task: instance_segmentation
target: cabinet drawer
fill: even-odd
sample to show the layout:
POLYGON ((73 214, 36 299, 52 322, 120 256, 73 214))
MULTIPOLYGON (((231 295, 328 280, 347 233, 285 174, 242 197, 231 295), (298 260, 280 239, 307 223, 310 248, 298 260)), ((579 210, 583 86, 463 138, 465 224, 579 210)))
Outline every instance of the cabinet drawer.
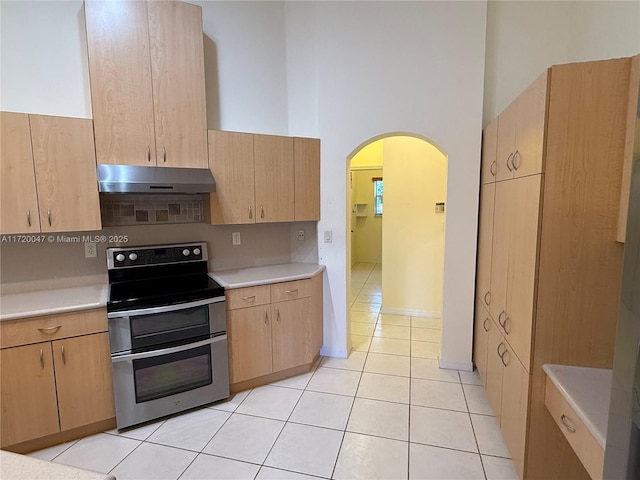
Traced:
POLYGON ((271 303, 271 291, 269 285, 263 285, 259 286, 249 287, 230 290, 226 291, 226 309, 231 310, 268 304, 271 303))
POLYGON ((271 287, 271 299, 272 303, 296 299, 301 298, 310 297, 312 289, 311 280, 304 279, 306 280, 302 280, 272 284, 271 287))
POLYGON ((82 335, 108 331, 107 316, 105 309, 94 309, 61 314, 6 321, 0 322, 0 348, 3 348, 53 340, 82 335))
POLYGON ((603 447, 599 444, 591 433, 551 380, 548 377, 546 381, 545 400, 545 405, 556 423, 587 471, 592 479, 602 479, 603 475, 604 451, 603 447))

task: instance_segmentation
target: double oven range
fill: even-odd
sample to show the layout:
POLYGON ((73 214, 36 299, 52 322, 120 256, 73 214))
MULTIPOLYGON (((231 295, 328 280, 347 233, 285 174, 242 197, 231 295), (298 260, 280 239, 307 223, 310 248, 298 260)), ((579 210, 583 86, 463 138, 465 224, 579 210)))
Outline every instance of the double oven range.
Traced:
POLYGON ((229 397, 229 384, 225 300, 224 289, 208 276, 206 242, 196 242, 186 244, 106 249, 110 290, 107 306, 117 425, 120 429, 229 397))

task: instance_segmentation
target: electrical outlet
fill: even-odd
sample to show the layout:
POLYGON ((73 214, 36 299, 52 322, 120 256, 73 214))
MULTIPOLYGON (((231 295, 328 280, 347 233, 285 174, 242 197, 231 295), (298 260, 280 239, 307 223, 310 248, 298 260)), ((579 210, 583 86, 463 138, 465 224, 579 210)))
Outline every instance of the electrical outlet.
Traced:
POLYGON ((97 257, 97 252, 96 243, 92 242, 88 242, 84 244, 85 248, 85 258, 93 258, 97 257))
POLYGON ((304 241, 305 239, 305 230, 303 229, 299 229, 298 232, 298 240, 300 241, 304 241))
POLYGON ((241 237, 240 232, 232 232, 232 245, 235 246, 241 245, 241 237))
POLYGON ((324 231, 324 243, 332 243, 332 231, 324 231))

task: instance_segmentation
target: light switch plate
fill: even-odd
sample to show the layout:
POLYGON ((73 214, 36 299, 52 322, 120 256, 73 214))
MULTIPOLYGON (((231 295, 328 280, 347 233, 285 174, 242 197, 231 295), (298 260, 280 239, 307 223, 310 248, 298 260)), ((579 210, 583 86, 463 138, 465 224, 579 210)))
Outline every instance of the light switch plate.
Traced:
POLYGON ((332 243, 332 231, 324 231, 324 243, 332 243))
POLYGON ((97 257, 97 252, 96 243, 92 242, 88 242, 84 244, 85 250, 85 258, 93 258, 97 257))
POLYGON ((232 245, 235 246, 241 245, 241 237, 240 232, 232 232, 232 245))

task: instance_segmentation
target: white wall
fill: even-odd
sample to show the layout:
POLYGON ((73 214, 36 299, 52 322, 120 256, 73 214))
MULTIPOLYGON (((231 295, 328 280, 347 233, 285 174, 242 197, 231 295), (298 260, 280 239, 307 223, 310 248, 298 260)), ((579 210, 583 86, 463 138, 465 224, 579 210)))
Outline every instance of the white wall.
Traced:
POLYGON ((322 139, 322 208, 319 229, 333 231, 333 243, 319 243, 320 262, 328 266, 325 305, 325 345, 321 353, 346 356, 347 352, 347 268, 345 257, 347 242, 347 157, 363 142, 381 134, 400 131, 420 134, 434 141, 449 157, 443 318, 451 328, 443 333, 442 365, 471 368, 471 355, 477 214, 477 202, 483 85, 486 5, 482 2, 289 2, 287 6, 287 46, 289 77, 299 80, 289 84, 290 134, 317 135, 322 139))
POLYGON ((88 118, 92 117, 89 89, 88 64, 83 1, 4 1, 0 3, 0 110, 88 118))
POLYGON ((485 101, 483 125, 487 124, 494 118, 532 82, 544 69, 556 64, 630 56, 640 53, 640 1, 488 1, 485 88, 484 93, 485 101))
MULTIPOLYGON (((382 140, 384 145, 384 186, 385 190, 382 264, 382 288, 383 294, 382 313, 391 313, 418 316, 440 317, 442 306, 445 214, 435 212, 435 203, 444 201, 446 197, 446 157, 432 145, 418 138, 395 136, 382 140)), ((444 320, 445 330, 449 327, 444 320)))

